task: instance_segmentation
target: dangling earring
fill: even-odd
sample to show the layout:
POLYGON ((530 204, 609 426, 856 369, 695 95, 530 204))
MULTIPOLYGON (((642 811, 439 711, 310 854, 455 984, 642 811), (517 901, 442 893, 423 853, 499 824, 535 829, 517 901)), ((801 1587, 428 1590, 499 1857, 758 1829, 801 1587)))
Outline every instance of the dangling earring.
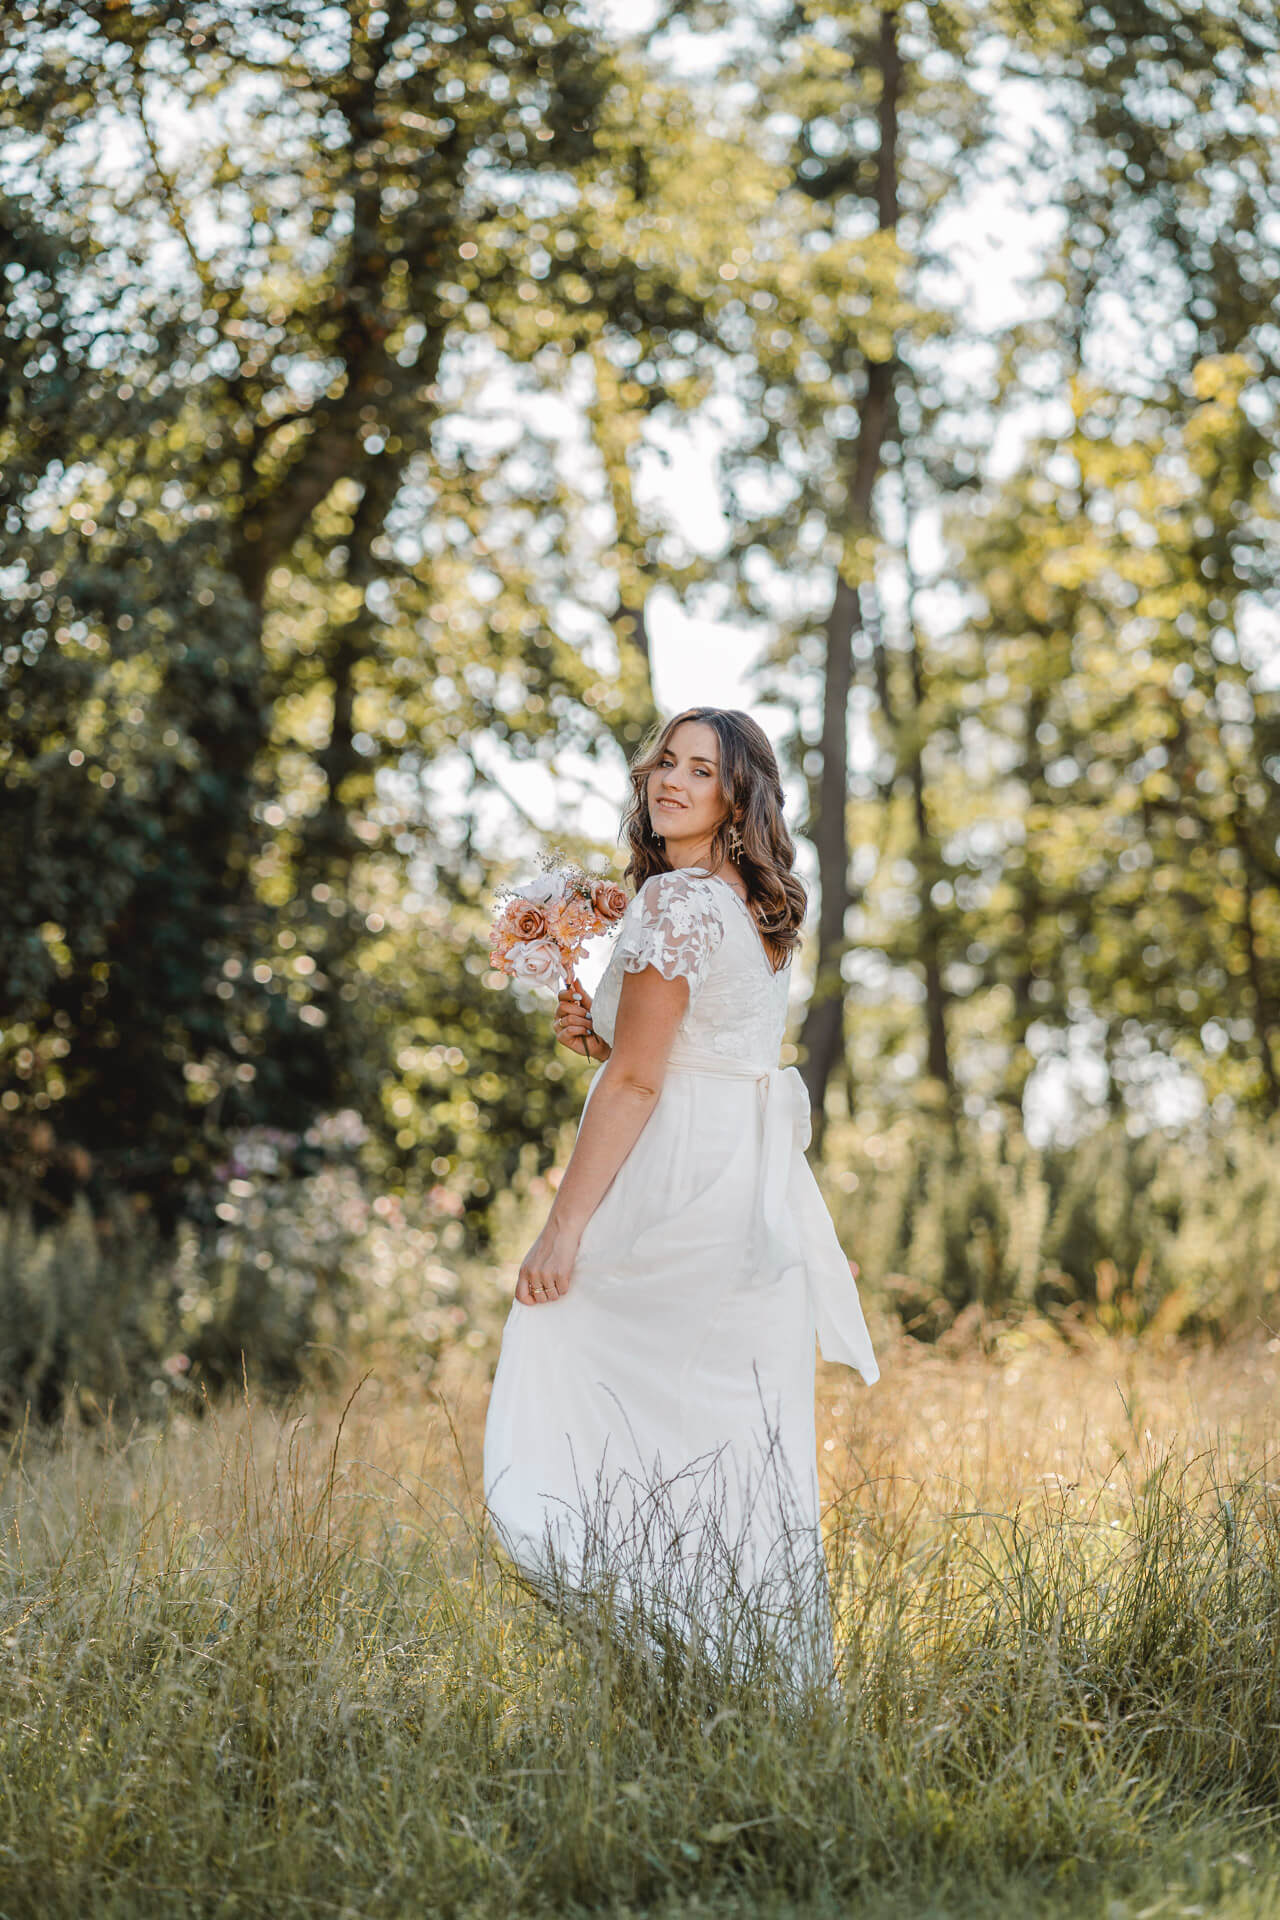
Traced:
POLYGON ((665 846, 665 842, 663 837, 657 835, 653 828, 651 818, 648 822, 646 831, 649 839, 656 845, 661 846, 665 846))
POLYGON ((743 849, 743 840, 737 823, 735 822, 731 825, 728 842, 729 857, 735 861, 741 856, 743 849))

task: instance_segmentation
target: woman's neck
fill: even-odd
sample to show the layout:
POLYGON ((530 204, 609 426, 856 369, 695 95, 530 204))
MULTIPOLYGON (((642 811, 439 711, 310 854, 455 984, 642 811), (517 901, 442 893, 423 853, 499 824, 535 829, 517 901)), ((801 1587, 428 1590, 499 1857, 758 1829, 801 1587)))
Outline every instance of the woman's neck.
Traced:
MULTIPOLYGON (((732 883, 742 878, 737 869, 727 862, 722 862, 718 867, 712 868, 706 860, 696 860, 681 864, 680 870, 696 871, 710 877, 719 878, 732 883)), ((745 895, 745 882, 743 890, 745 895)))

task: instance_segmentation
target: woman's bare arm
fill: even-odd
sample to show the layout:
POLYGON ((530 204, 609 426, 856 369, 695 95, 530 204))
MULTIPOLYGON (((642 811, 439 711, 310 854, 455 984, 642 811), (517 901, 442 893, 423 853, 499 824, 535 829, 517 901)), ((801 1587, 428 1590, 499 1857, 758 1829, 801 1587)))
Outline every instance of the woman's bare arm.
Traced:
POLYGON ((689 982, 680 975, 669 982, 651 965, 636 973, 623 973, 612 1052, 597 1077, 572 1153, 545 1226, 521 1266, 516 1299, 534 1306, 567 1292, 582 1232, 650 1117, 663 1082, 671 1046, 688 1004, 689 982))

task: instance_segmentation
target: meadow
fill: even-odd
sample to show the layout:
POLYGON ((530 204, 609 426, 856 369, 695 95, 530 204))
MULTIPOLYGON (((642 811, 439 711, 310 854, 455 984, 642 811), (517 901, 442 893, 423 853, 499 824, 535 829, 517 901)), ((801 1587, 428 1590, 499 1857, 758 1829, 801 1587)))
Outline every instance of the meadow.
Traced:
POLYGON ((0 60, 0 1192, 0 1920, 567 1915, 942 1917, 1280 1915, 1280 543, 1274 537, 1280 457, 1280 42, 1268 0, 745 6, 594 0, 82 6, 6 6, 0 60), (620 880, 630 771, 656 723, 703 702, 752 712, 770 736, 810 908, 783 1059, 805 1063, 824 1193, 876 1314, 877 1388, 822 1371, 819 1444, 840 1687, 799 1701, 752 1668, 727 1679, 537 1598, 502 1559, 479 1499, 483 1411, 515 1268, 543 1219, 594 1071, 553 1045, 546 1001, 491 966, 491 906, 552 851, 620 880))
POLYGON ((478 1494, 486 1368, 460 1347, 427 1388, 389 1363, 331 1393, 273 1406, 253 1387, 155 1420, 15 1430, 7 1439, 0 1490, 0 1913, 8 1920, 160 1915, 799 1915, 1260 1915, 1280 1912, 1280 1462, 1276 1413, 1280 1344, 1264 1332, 1212 1350, 1028 1321, 999 1333, 927 1346, 878 1327, 885 1375, 871 1391, 836 1369, 820 1371, 820 1449, 841 1660, 841 1696, 786 1703, 761 1680, 720 1680, 675 1658, 641 1663, 608 1631, 572 1623, 519 1586, 485 1528, 478 1494))

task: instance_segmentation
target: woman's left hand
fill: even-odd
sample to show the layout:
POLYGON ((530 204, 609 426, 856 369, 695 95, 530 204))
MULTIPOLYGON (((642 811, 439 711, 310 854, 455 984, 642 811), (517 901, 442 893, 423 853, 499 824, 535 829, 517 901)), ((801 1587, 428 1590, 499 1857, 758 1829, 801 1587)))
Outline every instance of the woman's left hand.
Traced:
POLYGON ((561 1297, 568 1291, 579 1244, 579 1235, 562 1229, 550 1219, 521 1264, 515 1298, 525 1305, 536 1306, 561 1297))

